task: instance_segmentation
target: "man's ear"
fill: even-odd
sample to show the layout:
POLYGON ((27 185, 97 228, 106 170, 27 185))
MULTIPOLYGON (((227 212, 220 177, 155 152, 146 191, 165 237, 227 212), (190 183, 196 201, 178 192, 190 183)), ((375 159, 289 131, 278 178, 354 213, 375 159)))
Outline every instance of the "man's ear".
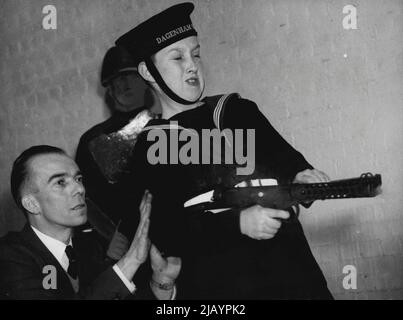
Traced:
POLYGON ((21 200, 22 206, 29 212, 33 214, 39 214, 40 212, 40 205, 36 198, 31 194, 27 194, 23 196, 21 200))
POLYGON ((148 82, 155 83, 155 80, 149 71, 144 61, 141 61, 138 66, 138 72, 143 79, 148 82))

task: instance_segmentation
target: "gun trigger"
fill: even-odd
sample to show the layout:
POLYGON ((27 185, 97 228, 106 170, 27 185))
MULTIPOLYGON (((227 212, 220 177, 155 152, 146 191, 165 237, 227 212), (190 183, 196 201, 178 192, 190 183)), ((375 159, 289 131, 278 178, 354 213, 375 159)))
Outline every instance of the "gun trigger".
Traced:
POLYGON ((213 193, 213 195, 211 201, 217 201, 221 199, 222 197, 222 188, 216 188, 213 193))

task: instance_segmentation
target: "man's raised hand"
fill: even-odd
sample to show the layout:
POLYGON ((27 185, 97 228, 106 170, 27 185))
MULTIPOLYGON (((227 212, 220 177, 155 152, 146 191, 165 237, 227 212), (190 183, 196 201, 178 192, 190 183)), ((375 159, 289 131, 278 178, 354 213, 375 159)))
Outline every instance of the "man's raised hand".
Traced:
POLYGON ((140 221, 138 226, 134 237, 127 253, 117 262, 118 267, 126 277, 127 279, 131 280, 137 270, 142 263, 144 263, 147 257, 150 246, 148 235, 150 221, 151 203, 152 197, 150 193, 146 191, 141 202, 140 207, 140 221))

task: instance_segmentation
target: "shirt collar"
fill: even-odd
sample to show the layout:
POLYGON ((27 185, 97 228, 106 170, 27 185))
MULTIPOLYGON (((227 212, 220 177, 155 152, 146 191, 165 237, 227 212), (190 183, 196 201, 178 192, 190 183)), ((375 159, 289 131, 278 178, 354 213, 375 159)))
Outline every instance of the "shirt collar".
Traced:
MULTIPOLYGON (((31 225, 31 227, 35 233, 47 248, 53 255, 57 260, 59 263, 63 265, 62 260, 65 253, 65 250, 67 245, 64 243, 43 233, 31 225)), ((72 245, 72 240, 70 237, 69 244, 70 245, 72 245)))

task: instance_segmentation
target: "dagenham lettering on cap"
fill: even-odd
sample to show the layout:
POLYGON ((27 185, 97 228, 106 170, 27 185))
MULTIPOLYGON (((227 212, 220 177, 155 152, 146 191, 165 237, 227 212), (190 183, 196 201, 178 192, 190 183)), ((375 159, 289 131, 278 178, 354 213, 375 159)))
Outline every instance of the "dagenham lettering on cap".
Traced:
POLYGON ((190 16, 194 9, 194 5, 191 3, 182 3, 173 6, 151 17, 120 37, 115 43, 119 46, 123 46, 136 58, 138 62, 150 57, 157 52, 173 43, 188 37, 198 35, 192 24, 190 16))

